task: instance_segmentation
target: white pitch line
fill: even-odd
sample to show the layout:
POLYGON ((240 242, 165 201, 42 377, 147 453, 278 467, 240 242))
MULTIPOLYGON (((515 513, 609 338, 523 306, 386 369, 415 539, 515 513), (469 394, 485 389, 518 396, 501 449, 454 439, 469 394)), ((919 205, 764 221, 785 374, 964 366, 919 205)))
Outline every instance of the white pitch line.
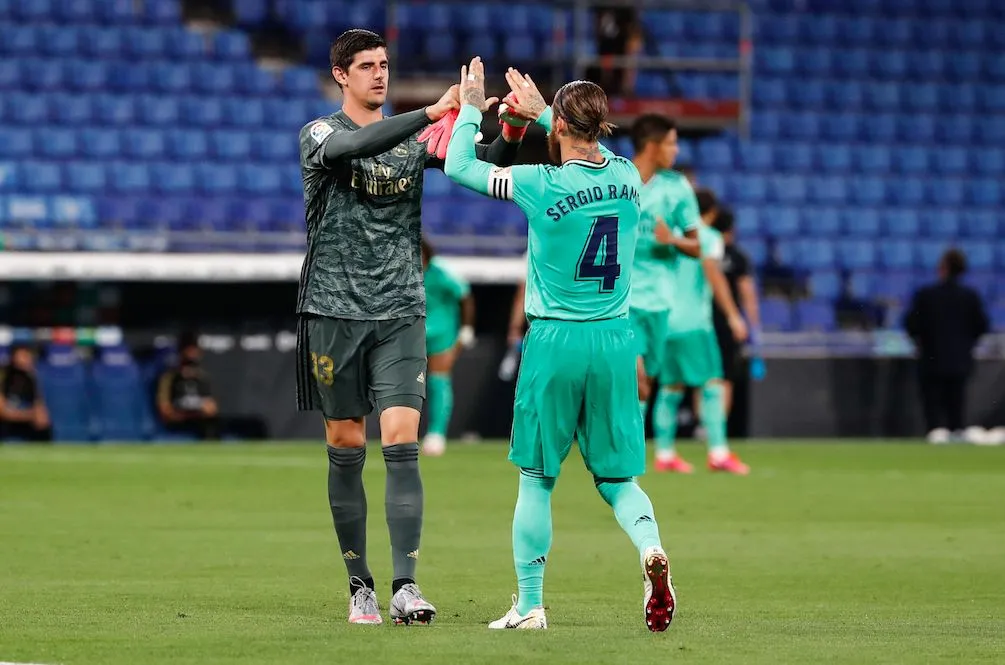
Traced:
POLYGON ((18 663, 14 662, 0 661, 0 665, 43 665, 45 664, 31 663, 18 663))

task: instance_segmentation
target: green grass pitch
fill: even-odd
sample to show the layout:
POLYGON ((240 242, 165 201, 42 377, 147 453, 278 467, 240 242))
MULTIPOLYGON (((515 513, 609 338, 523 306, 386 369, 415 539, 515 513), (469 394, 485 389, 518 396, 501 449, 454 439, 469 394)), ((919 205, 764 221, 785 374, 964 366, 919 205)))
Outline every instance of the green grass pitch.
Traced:
MULTIPOLYGON (((453 663, 1005 663, 1005 449, 887 443, 811 445, 757 443, 739 448, 754 469, 750 478, 712 476, 702 468, 692 477, 648 474, 642 481, 654 501, 665 545, 670 553, 682 610, 667 633, 649 634, 642 623, 639 559, 575 457, 568 461, 554 497, 555 540, 546 575, 549 631, 491 633, 484 625, 507 610, 515 585, 510 552, 510 524, 517 475, 506 461, 504 445, 452 446, 444 459, 422 460, 427 504, 419 582, 441 613, 431 627, 351 627, 346 624, 346 583, 326 501, 326 458, 319 444, 0 447, 0 661, 72 665, 400 663, 410 665, 453 663)), ((383 462, 371 447, 366 473, 370 510, 370 555, 385 616, 389 593, 390 560, 383 511, 383 462)), ((703 462, 699 447, 684 445, 685 457, 703 462)))

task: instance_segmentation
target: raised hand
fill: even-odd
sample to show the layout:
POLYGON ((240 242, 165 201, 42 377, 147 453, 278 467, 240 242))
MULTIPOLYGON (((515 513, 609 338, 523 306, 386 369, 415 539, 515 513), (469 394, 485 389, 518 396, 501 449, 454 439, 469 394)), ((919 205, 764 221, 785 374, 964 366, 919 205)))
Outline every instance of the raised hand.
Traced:
POLYGON ((426 113, 430 120, 437 121, 444 117, 449 111, 459 109, 460 104, 459 97, 459 85, 452 85, 435 104, 426 107, 426 113))
POLYGON ((509 104, 514 113, 533 121, 537 120, 547 107, 547 103, 529 75, 524 75, 514 68, 510 67, 505 75, 512 92, 511 98, 513 103, 509 104))
POLYGON ((485 83, 484 64, 479 56, 474 56, 468 65, 461 68, 460 82, 459 86, 461 103, 473 105, 481 111, 485 111, 498 101, 497 97, 485 98, 485 83))

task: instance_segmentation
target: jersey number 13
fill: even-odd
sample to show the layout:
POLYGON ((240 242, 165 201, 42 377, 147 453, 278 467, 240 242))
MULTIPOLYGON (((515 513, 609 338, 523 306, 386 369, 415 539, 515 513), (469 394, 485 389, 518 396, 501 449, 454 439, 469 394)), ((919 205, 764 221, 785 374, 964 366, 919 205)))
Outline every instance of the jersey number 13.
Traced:
POLYGON ((577 269, 576 281, 598 281, 600 293, 612 292, 621 273, 621 266, 618 262, 618 217, 600 217, 595 220, 580 257, 577 269), (602 260, 597 264, 598 255, 602 260))

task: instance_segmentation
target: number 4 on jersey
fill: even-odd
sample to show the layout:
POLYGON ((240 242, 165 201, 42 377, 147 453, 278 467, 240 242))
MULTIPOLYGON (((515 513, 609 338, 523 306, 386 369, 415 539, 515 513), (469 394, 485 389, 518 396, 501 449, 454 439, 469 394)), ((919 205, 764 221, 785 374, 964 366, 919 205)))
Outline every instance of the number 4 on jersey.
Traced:
POLYGON ((576 279, 580 281, 595 280, 599 281, 599 291, 603 293, 614 291, 615 283, 621 273, 621 267, 618 261, 618 217, 600 217, 595 220, 584 248, 578 265, 576 279), (598 266, 597 259, 603 247, 602 261, 598 266))

